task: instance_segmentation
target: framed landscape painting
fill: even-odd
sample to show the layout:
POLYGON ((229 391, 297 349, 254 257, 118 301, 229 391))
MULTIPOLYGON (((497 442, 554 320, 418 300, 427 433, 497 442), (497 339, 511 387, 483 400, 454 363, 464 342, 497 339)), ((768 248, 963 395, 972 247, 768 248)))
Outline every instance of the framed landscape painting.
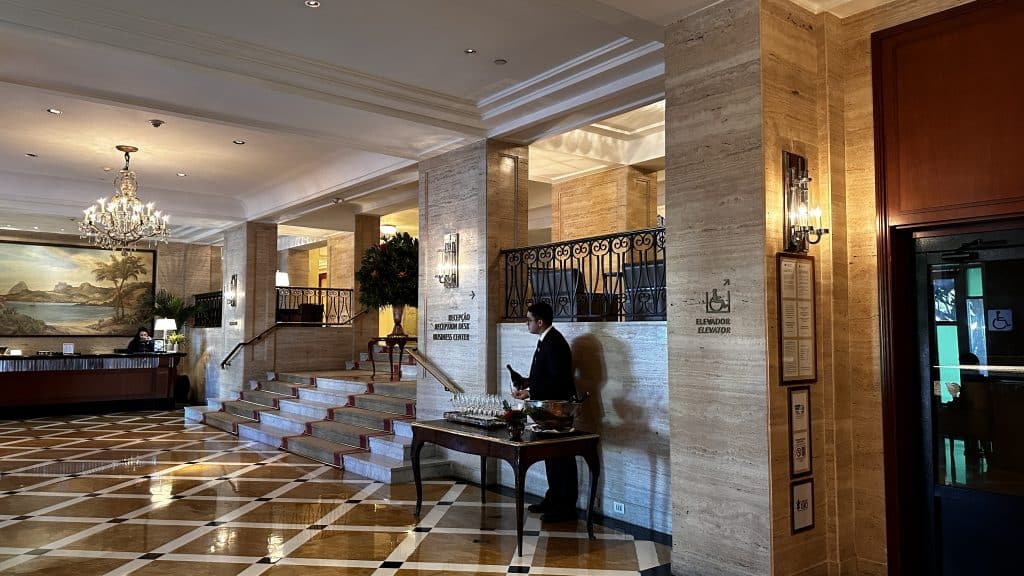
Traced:
POLYGON ((151 250, 139 250, 125 256, 111 250, 78 246, 40 244, 0 241, 0 336, 133 336, 138 327, 151 324, 155 278, 156 253, 151 250))

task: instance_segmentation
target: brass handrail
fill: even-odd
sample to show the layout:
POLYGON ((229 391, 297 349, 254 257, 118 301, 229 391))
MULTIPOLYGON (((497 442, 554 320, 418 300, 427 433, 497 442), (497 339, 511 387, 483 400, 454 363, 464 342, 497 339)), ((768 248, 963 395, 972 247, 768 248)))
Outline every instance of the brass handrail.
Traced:
POLYGON ((451 393, 464 393, 464 389, 458 385, 446 375, 424 355, 417 350, 408 348, 404 351, 413 358, 432 376, 439 381, 446 390, 451 393))

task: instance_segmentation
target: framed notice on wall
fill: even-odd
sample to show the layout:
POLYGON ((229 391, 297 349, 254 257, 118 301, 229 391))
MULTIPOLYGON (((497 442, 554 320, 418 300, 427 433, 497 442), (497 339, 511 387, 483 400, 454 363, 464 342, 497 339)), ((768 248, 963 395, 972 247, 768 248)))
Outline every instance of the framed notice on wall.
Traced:
POLYGON ((779 346, 781 359, 781 384, 787 384, 812 382, 816 380, 815 285, 814 260, 811 256, 786 253, 778 253, 777 261, 779 346))
POLYGON ((791 531, 793 534, 812 529, 815 523, 814 512, 814 489, 813 479, 807 479, 791 483, 791 531))
POLYGON ((788 388, 790 455, 790 469, 791 477, 798 477, 811 474, 812 470, 810 399, 811 392, 808 385, 788 388))

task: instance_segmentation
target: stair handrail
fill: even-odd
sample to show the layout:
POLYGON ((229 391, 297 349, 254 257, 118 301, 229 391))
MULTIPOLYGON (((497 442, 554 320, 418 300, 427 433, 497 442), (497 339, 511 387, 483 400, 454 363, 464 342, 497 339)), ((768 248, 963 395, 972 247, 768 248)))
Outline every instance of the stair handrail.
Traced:
MULTIPOLYGON (((290 324, 275 323, 253 338, 247 341, 238 343, 220 363, 221 369, 225 369, 231 365, 231 361, 240 349, 257 342, 263 339, 267 334, 281 326, 290 324)), ((350 323, 369 311, 369 309, 364 309, 349 319, 350 323)), ((320 328, 320 325, 315 326, 320 328)))
POLYGON ((464 393, 464 389, 458 385, 446 375, 422 353, 415 349, 406 348, 405 352, 414 359, 432 376, 439 381, 446 390, 451 393, 464 393))
POLYGON ((236 344, 235 346, 225 358, 221 361, 220 365, 221 369, 225 369, 231 365, 231 359, 237 354, 239 350, 248 345, 250 345, 263 339, 266 335, 275 330, 281 325, 279 324, 273 324, 256 336, 249 340, 236 344))

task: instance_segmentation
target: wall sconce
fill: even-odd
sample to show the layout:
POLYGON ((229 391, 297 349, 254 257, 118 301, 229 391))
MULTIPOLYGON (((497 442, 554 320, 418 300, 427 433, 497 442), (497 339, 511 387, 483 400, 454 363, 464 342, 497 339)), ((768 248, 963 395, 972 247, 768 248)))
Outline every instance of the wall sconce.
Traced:
POLYGON ((442 285, 447 288, 453 288, 458 286, 458 233, 452 233, 444 235, 444 244, 442 249, 438 250, 438 268, 435 276, 442 285))
POLYGON ((820 207, 810 205, 808 187, 811 178, 808 171, 806 158, 783 150, 784 207, 785 219, 784 237, 785 241, 785 251, 792 252, 807 253, 810 244, 817 244, 823 236, 829 233, 829 229, 822 226, 821 211, 820 207))
POLYGON ((232 307, 236 307, 237 303, 237 287, 238 281, 237 274, 232 274, 229 283, 228 291, 227 296, 227 301, 228 305, 232 307))

